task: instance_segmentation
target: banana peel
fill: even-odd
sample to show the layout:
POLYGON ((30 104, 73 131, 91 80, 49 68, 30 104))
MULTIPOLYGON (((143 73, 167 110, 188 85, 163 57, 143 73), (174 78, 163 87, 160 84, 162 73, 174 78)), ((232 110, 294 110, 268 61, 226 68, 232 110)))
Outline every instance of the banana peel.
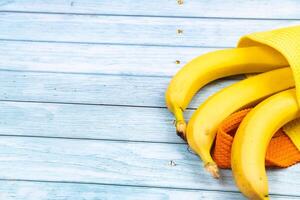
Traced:
MULTIPOLYGON (((268 103, 259 104, 258 108, 250 113, 261 113, 259 114, 249 114, 242 123, 237 134, 239 139, 235 139, 232 152, 232 167, 237 184, 241 191, 248 197, 252 199, 269 199, 267 180, 263 164, 266 146, 271 137, 279 126, 286 124, 283 128, 300 152, 300 120, 295 119, 300 116, 299 112, 300 94, 300 26, 293 26, 291 27, 283 28, 270 31, 253 33, 242 37, 238 43, 237 48, 230 49, 213 52, 197 57, 182 68, 174 77, 170 83, 166 93, 166 102, 168 109, 175 115, 175 123, 177 134, 185 140, 189 140, 189 130, 190 124, 187 124, 183 114, 184 111, 197 91, 210 82, 217 79, 238 74, 259 73, 290 66, 295 86, 295 90, 290 90, 276 94, 264 101, 268 103), (251 147, 252 137, 261 138, 261 144, 255 154, 251 147), (250 122, 257 125, 256 129, 247 128, 250 122), (275 111, 286 117, 275 116, 275 111), (246 145, 242 145, 240 141, 244 141, 246 145), (265 104, 269 104, 266 107, 260 106, 265 104), (252 159, 243 159, 248 156, 252 159), (260 134, 254 130, 259 130, 260 134), (246 153, 245 155, 241 156, 242 153, 246 153)), ((218 176, 214 162, 204 162, 206 167, 210 170, 213 175, 218 176)), ((192 144, 194 150, 198 148, 200 144, 195 136, 194 140, 196 145, 192 144)), ((284 78, 277 84, 283 84, 285 80, 284 78)), ((204 132, 209 136, 209 132, 205 128, 204 132)), ((205 149, 209 150, 209 144, 205 149)), ((203 160, 208 159, 203 156, 203 160)))
POLYGON ((267 148, 275 132, 281 128, 285 124, 299 117, 300 117, 300 110, 298 106, 295 89, 291 89, 276 94, 261 102, 250 111, 243 120, 236 133, 232 144, 231 155, 231 164, 233 175, 235 182, 242 193, 250 199, 269 199, 268 192, 268 180, 265 168, 265 157, 267 150, 267 148))
POLYGON ((173 114, 175 118, 175 125, 177 134, 183 139, 186 140, 186 121, 183 113, 196 93, 200 89, 205 85, 217 79, 233 75, 249 73, 263 72, 288 66, 287 61, 281 54, 269 47, 265 46, 258 46, 260 47, 250 46, 252 47, 225 49, 227 50, 220 50, 208 53, 195 58, 184 66, 172 79, 167 89, 165 97, 167 107, 173 114))
POLYGON ((189 122, 187 130, 187 140, 192 149, 200 156, 207 171, 211 173, 213 177, 218 178, 219 176, 217 166, 211 156, 210 152, 214 142, 219 125, 231 114, 245 107, 258 102, 265 98, 284 90, 294 87, 294 82, 291 69, 288 67, 277 69, 259 74, 233 84, 219 91, 210 97, 201 105, 198 108, 193 114, 189 122), (282 83, 281 83, 283 79, 286 80, 282 83))

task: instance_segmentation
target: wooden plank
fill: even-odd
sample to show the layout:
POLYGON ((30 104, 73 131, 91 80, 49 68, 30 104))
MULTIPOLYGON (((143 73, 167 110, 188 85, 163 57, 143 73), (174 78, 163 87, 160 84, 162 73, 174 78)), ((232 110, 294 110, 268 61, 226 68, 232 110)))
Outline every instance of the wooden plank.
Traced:
POLYGON ((237 1, 231 0, 226 2, 219 0, 202 1, 192 0, 185 0, 182 5, 178 5, 177 0, 155 0, 149 1, 145 0, 137 1, 130 0, 114 1, 104 0, 100 1, 92 0, 33 0, 22 0, 14 1, 6 0, 1 2, 0 9, 2 11, 8 10, 33 12, 51 12, 74 13, 104 14, 127 15, 143 15, 166 16, 176 16, 199 17, 217 17, 268 18, 300 18, 300 10, 298 1, 294 0, 288 0, 284 1, 284 5, 281 0, 267 0, 237 1))
POLYGON ((286 26, 299 24, 300 20, 257 20, 217 19, 177 18, 145 17, 111 16, 81 15, 43 14, 19 13, 4 13, 0 13, 0 39, 25 40, 34 40, 64 42, 106 43, 123 44, 156 45, 189 46, 234 47, 240 36, 250 32, 266 30, 286 26), (177 33, 178 29, 184 30, 182 34, 177 33))
MULTIPOLYGON (((48 182, 15 181, 0 181, 0 198, 7 200, 15 200, 34 199, 39 200, 44 199, 67 200, 65 199, 81 200, 86 199, 90 200, 109 199, 136 200, 144 199, 159 200, 164 199, 181 200, 187 197, 192 200, 209 199, 224 199, 239 200, 245 198, 239 193, 215 191, 195 190, 173 189, 162 188, 140 187, 121 186, 113 185, 89 184, 70 183, 48 182)), ((273 195, 272 199, 280 200, 293 199, 298 199, 299 197, 273 195)))
MULTIPOLYGON (((72 103, 98 104, 113 105, 127 105, 136 106, 159 107, 165 107, 165 91, 171 78, 161 77, 122 76, 106 75, 66 74, 54 73, 26 72, 20 72, 0 71, 0 100, 25 101, 55 102, 72 103)), ((215 82, 203 88, 191 104, 189 108, 197 108, 199 104, 203 102, 206 98, 216 91, 237 81, 238 80, 225 80, 221 81, 215 82)))
MULTIPOLYGON (((0 115, 3 116, 0 123, 2 135, 23 135, 57 137, 81 138, 123 140, 179 143, 182 142, 175 134, 173 123, 173 117, 165 107, 165 90, 170 78, 158 77, 119 76, 103 75, 61 74, 53 73, 19 72, 0 71, 0 100, 9 101, 24 101, 27 103, 17 102, 0 102, 0 115), (122 105, 120 106, 109 106, 73 105, 64 103, 111 105, 122 105), (63 104, 52 104, 28 103, 28 101, 39 102, 55 102, 63 104), (135 106, 133 107, 123 107, 125 106, 135 106)), ((204 87, 191 103, 190 108, 196 108, 209 96, 218 90, 237 81, 238 80, 221 80, 204 87)), ((185 114, 188 120, 193 111, 187 111, 185 114)))
POLYGON ((119 74, 136 75, 159 76, 173 76, 182 66, 195 57, 217 49, 211 48, 194 48, 172 47, 135 46, 84 44, 57 43, 39 42, 28 42, 0 41, 0 69, 16 70, 68 72, 102 74, 119 74), (177 59, 181 64, 176 64, 177 59))
MULTIPOLYGON (((198 158, 193 154, 188 151, 186 145, 178 144, 115 142, 102 141, 40 138, 5 137, 1 137, 0 144, 0 178, 3 179, 58 181, 109 184, 155 187, 181 188, 214 190, 237 191, 232 178, 231 171, 227 170, 222 170, 222 179, 218 181, 210 177, 208 173, 204 171, 198 158), (176 165, 170 165, 171 159, 176 165)), ((300 167, 297 165, 286 169, 268 171, 270 190, 270 194, 300 195, 299 189, 300 185, 298 179, 293 178, 300 173, 300 167)))
MULTIPOLYGON (((82 138, 97 139, 135 141, 140 141, 176 143, 184 143, 175 133, 175 129, 173 125, 173 118, 167 109, 159 108, 152 108, 113 106, 74 105, 62 104, 28 103, 16 102, 0 102, 0 114, 1 118, 0 127, 0 135, 18 135, 29 136, 52 137, 82 138)), ((186 111, 188 119, 192 112, 186 111)))

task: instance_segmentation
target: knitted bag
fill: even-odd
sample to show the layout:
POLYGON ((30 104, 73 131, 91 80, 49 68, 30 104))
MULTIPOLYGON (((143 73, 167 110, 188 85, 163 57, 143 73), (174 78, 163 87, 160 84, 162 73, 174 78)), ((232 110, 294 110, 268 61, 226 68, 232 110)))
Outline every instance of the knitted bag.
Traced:
MULTIPOLYGON (((251 109, 246 109, 235 113, 228 117, 219 127, 216 138, 215 144, 212 151, 213 158, 217 164, 221 168, 231 168, 231 148, 234 136, 239 125, 243 119, 251 109)), ((277 167, 284 168, 300 162, 300 152, 291 140, 281 128, 276 133, 271 140, 268 147, 265 160, 266 167, 277 167)))

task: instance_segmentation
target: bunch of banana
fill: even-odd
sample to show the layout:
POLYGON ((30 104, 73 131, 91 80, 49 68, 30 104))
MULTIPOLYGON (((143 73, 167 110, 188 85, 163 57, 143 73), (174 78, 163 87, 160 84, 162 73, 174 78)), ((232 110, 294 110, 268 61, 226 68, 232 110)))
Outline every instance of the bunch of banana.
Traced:
POLYGON ((166 92, 166 102, 168 109, 175 115, 175 121, 176 131, 179 136, 185 140, 186 140, 186 122, 184 118, 183 113, 186 108, 197 91, 210 82, 214 80, 232 75, 251 73, 263 72, 286 66, 288 66, 286 59, 279 53, 275 50, 266 46, 251 46, 253 47, 237 48, 217 51, 205 54, 194 59, 183 67, 172 79, 166 92))
POLYGON ((212 52, 196 58, 182 68, 175 76, 172 80, 167 90, 166 97, 167 106, 174 115, 177 134, 189 143, 191 148, 199 155, 203 162, 205 168, 216 178, 220 177, 218 168, 211 155, 211 150, 219 125, 231 114, 246 107, 257 105, 243 121, 238 130, 234 139, 232 150, 232 168, 234 177, 237 185, 246 196, 252 199, 268 199, 268 186, 265 168, 265 156, 267 147, 274 133, 281 127, 288 122, 300 116, 300 111, 298 107, 295 91, 295 84, 292 72, 286 60, 281 54, 267 46, 255 46, 251 47, 239 48, 212 52), (250 73, 255 72, 265 72, 240 81, 230 86, 223 89, 210 97, 195 111, 187 126, 183 114, 183 112, 197 91, 206 84, 216 79, 232 75, 250 73))
POLYGON ((300 117, 300 111, 296 96, 295 89, 291 89, 279 93, 272 96, 257 105, 245 118, 240 125, 234 139, 232 148, 231 163, 233 174, 237 185, 243 193, 246 196, 251 199, 269 199, 268 194, 268 186, 265 168, 265 156, 269 142, 276 131, 281 127, 290 121, 299 117, 300 117))
POLYGON ((291 70, 288 66, 284 68, 278 69, 263 73, 246 79, 227 87, 208 98, 196 111, 192 116, 187 129, 187 140, 192 149, 201 157, 205 167, 215 178, 219 177, 218 167, 213 160, 210 153, 219 125, 231 114, 241 109, 257 102, 275 93, 294 87, 294 81, 291 70))

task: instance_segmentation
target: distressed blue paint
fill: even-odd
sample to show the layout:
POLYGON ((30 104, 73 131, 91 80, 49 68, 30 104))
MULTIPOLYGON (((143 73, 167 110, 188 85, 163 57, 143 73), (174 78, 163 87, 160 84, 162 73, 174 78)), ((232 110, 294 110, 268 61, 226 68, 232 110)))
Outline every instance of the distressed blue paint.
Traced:
POLYGON ((235 46, 240 36, 252 32, 275 28, 284 26, 300 24, 300 20, 249 20, 227 19, 208 19, 204 18, 200 19, 192 18, 131 17, 125 16, 105 16, 83 15, 42 14, 18 13, 5 13, 0 13, 0 39, 29 40, 40 40, 45 41, 68 42, 110 43, 119 44, 162 45, 191 46, 228 47, 235 46), (183 29, 183 34, 177 34, 177 29, 183 29))
MULTIPOLYGON (((173 124, 173 117, 166 109, 160 108, 127 107, 113 106, 76 105, 68 104, 23 103, 19 102, 0 102, 0 114, 1 118, 0 125, 0 135, 15 135, 32 136, 55 137, 81 138, 96 139, 143 141, 155 142, 182 143, 183 141, 175 134, 175 130, 173 124)), ((187 111, 189 117, 192 111, 187 111)))
POLYGON ((37 42, 28 42, 0 41, 0 69, 17 70, 65 72, 110 74, 160 76, 171 76, 186 63, 195 57, 217 49, 211 48, 194 48, 172 47, 143 46, 113 45, 81 44, 37 42), (177 59, 181 64, 176 64, 177 59))
MULTIPOLYGON (((225 199, 238 200, 243 199, 242 195, 238 193, 228 192, 195 190, 173 189, 142 187, 123 186, 94 184, 86 184, 42 182, 18 181, 0 181, 0 198, 7 200, 22 200, 26 199, 43 200, 49 199, 62 200, 66 200, 70 199, 75 200, 93 200, 106 199, 139 200, 143 199, 160 200, 168 199, 173 200, 181 200, 187 198, 191 200, 210 199, 225 199)), ((275 196, 274 194, 274 199, 279 200, 285 200, 287 197, 275 196)), ((295 197, 290 199, 296 199, 295 197)))
POLYGON ((286 18, 291 19, 300 18, 300 11, 299 2, 296 0, 286 0, 283 2, 279 0, 253 0, 249 1, 237 0, 224 1, 220 0, 184 0, 183 5, 178 5, 177 0, 141 0, 137 1, 131 0, 120 0, 116 1, 104 0, 99 1, 93 0, 19 0, 15 1, 9 0, 2 0, 0 6, 0 11, 10 10, 18 11, 51 12, 100 14, 131 15, 142 15, 165 16, 204 17, 231 17, 254 18, 286 18))
MULTIPOLYGON (((167 199, 174 200, 181 200, 187 198, 191 200, 210 199, 226 199, 237 200, 244 199, 242 195, 238 193, 214 191, 196 190, 174 189, 158 188, 142 187, 122 186, 112 185, 90 184, 67 183, 47 182, 14 181, 0 181, 0 198, 7 200, 22 200, 26 199, 43 200, 47 199, 64 200, 70 199, 77 200, 88 200, 111 199, 138 200, 142 199, 161 200, 167 199)), ((298 197, 271 195, 272 199, 281 200, 292 199, 290 200, 298 199, 298 197)))
MULTIPOLYGON (((133 1, 129 0, 113 1, 78 0, 70 1, 19 0, 15 1, 4 0, 0 2, 0 116, 0 199, 87 199, 185 199, 242 199, 234 185, 230 170, 222 171, 223 179, 219 181, 214 180, 204 171, 198 158, 187 150, 186 145, 175 135, 171 115, 165 107, 164 92, 172 76, 181 66, 194 57, 215 49, 214 47, 233 47, 241 35, 250 32, 295 24, 299 24, 300 20, 286 20, 290 19, 300 19, 298 1, 286 0, 283 7, 281 1, 229 1, 225 3, 218 0, 206 1, 186 0, 183 5, 178 5, 176 0, 146 1, 133 1), (183 29, 183 34, 177 34, 176 29, 183 29), (175 167, 168 164, 171 160, 175 162, 175 167), (249 18, 268 18, 272 20, 253 19, 249 18)), ((298 165, 287 169, 269 171, 270 190, 274 199, 300 199, 298 175, 300 169, 298 165), (274 194, 297 196, 279 196, 274 194)), ((237 81, 232 79, 214 83, 204 88, 193 101, 190 107, 195 108, 214 92, 237 81)), ((187 113, 187 119, 192 113, 191 109, 187 113)))
MULTIPOLYGON (((213 178, 201 167, 202 165, 197 156, 189 152, 186 145, 180 144, 147 143, 131 142, 105 141, 38 138, 10 137, 2 136, 0 142, 0 179, 37 180, 59 181, 107 184, 115 184, 154 187, 163 187, 218 190, 238 191, 233 182, 233 178, 230 170, 222 170, 222 181, 217 181, 213 178), (171 159, 176 165, 170 165, 171 159)), ((285 169, 268 171, 270 190, 270 194, 300 195, 299 187, 300 183, 295 177, 300 173, 300 165, 285 169)))
MULTIPOLYGON (((27 101, 55 102, 70 103, 75 103, 121 105, 156 107, 165 107, 165 92, 166 88, 169 83, 171 78, 165 77, 152 77, 130 76, 100 75, 69 74, 53 73, 27 72, 14 72, 0 71, 0 83, 1 87, 0 94, 0 100, 27 101)), ((225 80, 223 81, 218 81, 207 86, 199 93, 192 103, 190 107, 195 108, 211 94, 227 85, 230 85, 238 80, 225 80)))

